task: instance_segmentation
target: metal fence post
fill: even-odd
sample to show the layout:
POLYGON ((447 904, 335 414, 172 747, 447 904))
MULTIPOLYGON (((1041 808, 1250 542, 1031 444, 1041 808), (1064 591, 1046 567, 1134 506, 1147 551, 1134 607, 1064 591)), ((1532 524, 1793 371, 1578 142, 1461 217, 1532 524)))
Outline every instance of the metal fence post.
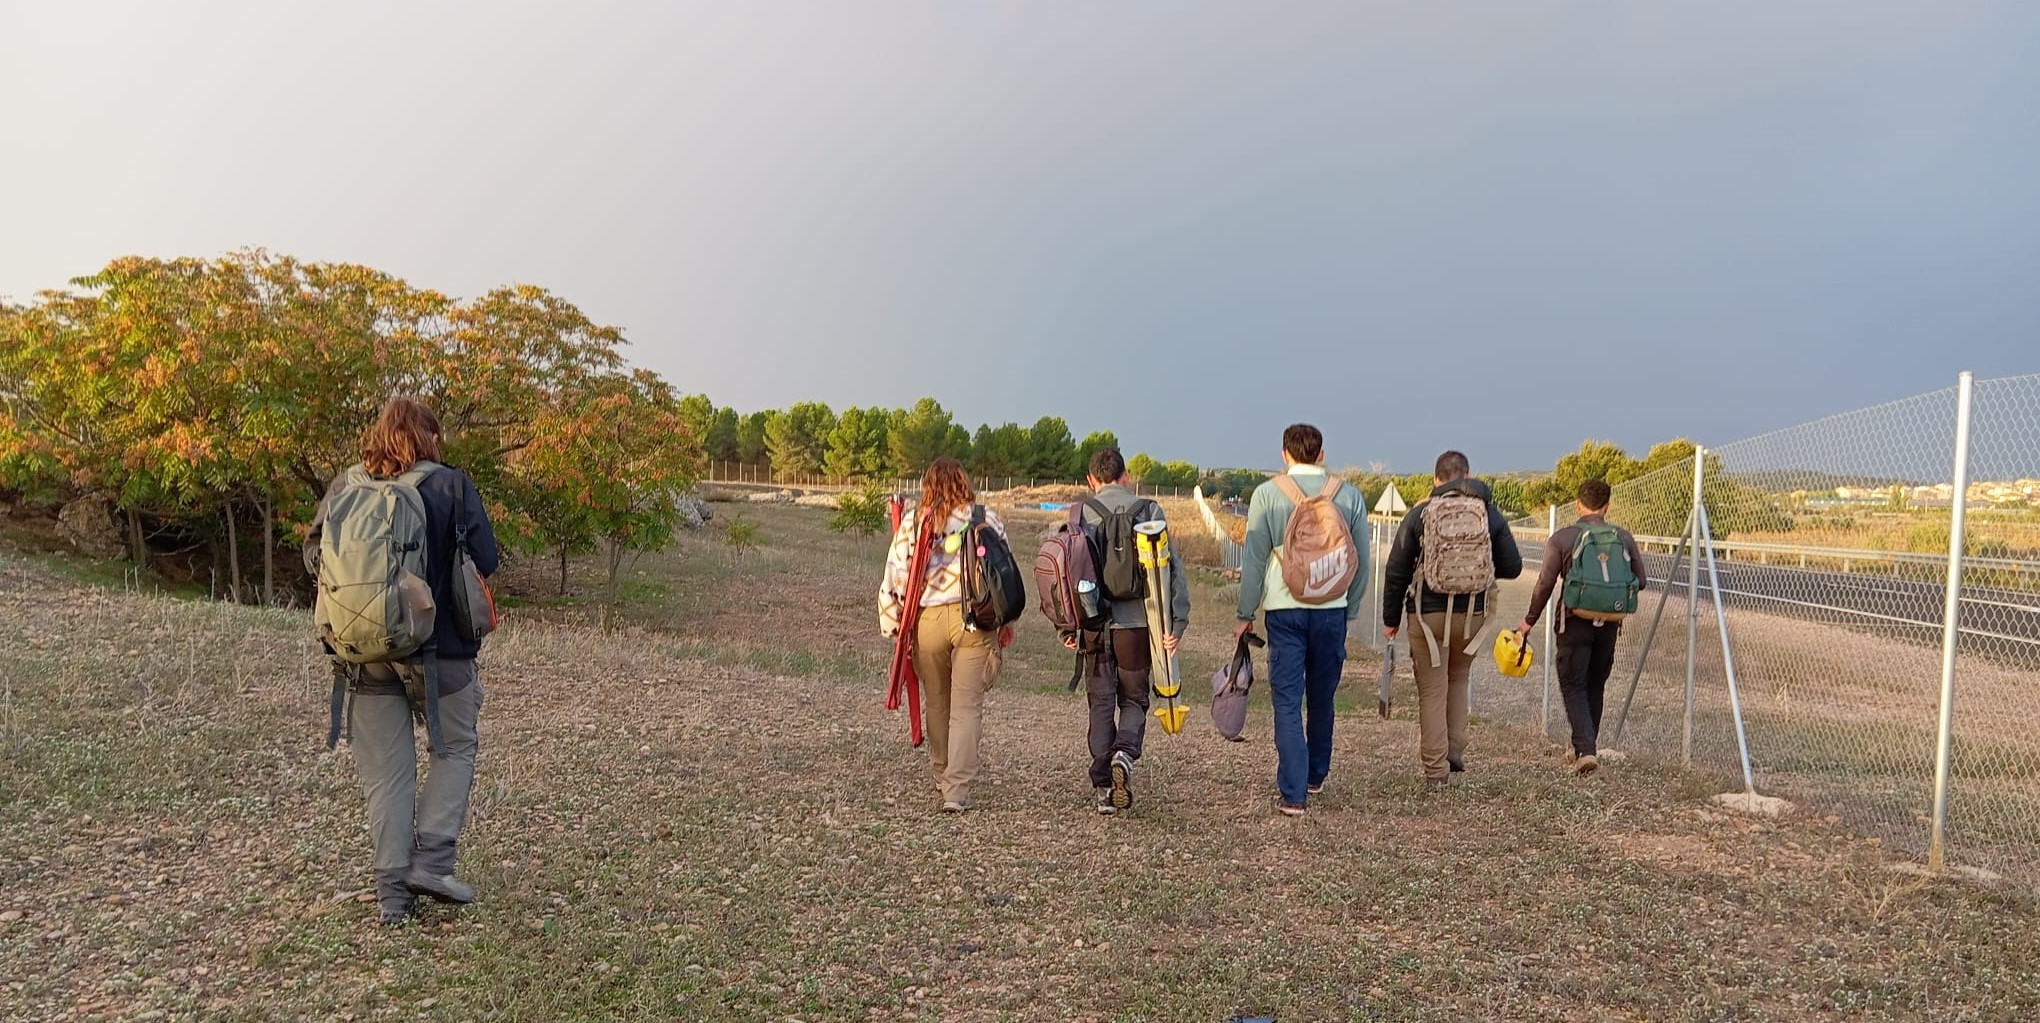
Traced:
POLYGON ((1938 734, 1935 765, 1935 781, 1928 863, 1930 871, 1941 871, 1945 863, 1945 832, 1951 775, 1955 672, 1958 646, 1963 563, 1966 552, 1966 504, 1973 374, 1964 370, 1959 376, 1951 503, 1951 532, 1944 604, 1938 734))
POLYGON ((1704 526, 1704 470, 1706 447, 1696 445, 1694 455, 1695 464, 1692 495, 1691 538, 1693 556, 1688 567, 1687 612, 1687 653, 1682 736, 1682 766, 1691 768, 1695 712, 1699 567, 1699 554, 1704 526))
MULTIPOLYGON (((1711 539, 1711 528, 1704 504, 1697 508, 1696 518, 1701 532, 1708 537, 1706 551, 1710 589, 1717 618, 1725 672, 1746 792, 1755 796, 1753 772, 1739 692, 1739 682, 1729 636, 1717 564, 1711 539)), ((1694 559, 1697 565, 1698 557, 1697 552, 1694 559)))

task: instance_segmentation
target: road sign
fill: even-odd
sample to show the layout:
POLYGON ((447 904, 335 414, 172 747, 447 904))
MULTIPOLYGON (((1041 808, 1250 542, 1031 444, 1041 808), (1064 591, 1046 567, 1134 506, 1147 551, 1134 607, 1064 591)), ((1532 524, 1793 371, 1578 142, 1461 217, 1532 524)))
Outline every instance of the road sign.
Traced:
POLYGON ((1391 483, 1386 489, 1374 508, 1375 512, 1382 515, 1398 515, 1406 513, 1408 509, 1397 488, 1391 483))

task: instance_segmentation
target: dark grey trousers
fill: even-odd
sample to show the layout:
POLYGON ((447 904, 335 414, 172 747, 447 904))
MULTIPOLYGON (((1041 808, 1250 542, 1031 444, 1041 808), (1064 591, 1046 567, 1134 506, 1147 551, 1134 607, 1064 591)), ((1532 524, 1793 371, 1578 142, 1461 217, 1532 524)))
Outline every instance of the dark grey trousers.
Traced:
MULTIPOLYGON (((478 721, 483 695, 474 660, 438 662, 443 687, 463 686, 457 692, 440 698, 439 709, 447 756, 429 759, 423 787, 418 784, 419 740, 408 698, 395 693, 358 689, 350 702, 350 743, 366 797, 379 899, 387 910, 410 904, 411 897, 403 882, 414 867, 431 874, 453 874, 458 840, 467 816, 478 747, 478 721)), ((377 664, 363 669, 371 676, 389 669, 377 664)))
POLYGON ((1112 754, 1122 751, 1137 760, 1142 752, 1146 718, 1150 703, 1149 683, 1151 662, 1149 629, 1110 629, 1105 647, 1097 658, 1097 673, 1086 680, 1089 721, 1090 779, 1094 787, 1110 786, 1112 754))

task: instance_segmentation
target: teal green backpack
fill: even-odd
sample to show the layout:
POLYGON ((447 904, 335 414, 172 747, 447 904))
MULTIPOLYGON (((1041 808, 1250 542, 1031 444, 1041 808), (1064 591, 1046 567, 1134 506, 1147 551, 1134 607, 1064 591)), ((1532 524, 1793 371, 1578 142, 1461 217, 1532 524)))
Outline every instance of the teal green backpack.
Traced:
POLYGON ((1582 524, 1579 530, 1562 594, 1562 604, 1573 615, 1587 620, 1619 622, 1639 607, 1639 587, 1626 545, 1618 529, 1612 526, 1582 524))

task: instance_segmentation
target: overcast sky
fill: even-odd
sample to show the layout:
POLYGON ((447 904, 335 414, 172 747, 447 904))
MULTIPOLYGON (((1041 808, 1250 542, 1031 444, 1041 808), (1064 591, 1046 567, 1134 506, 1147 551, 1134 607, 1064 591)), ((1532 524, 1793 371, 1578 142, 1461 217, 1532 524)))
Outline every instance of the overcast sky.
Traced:
POLYGON ((242 246, 371 265, 461 297, 507 282, 540 283, 628 333, 632 360, 727 405, 904 405, 932 393, 970 424, 1062 414, 1078 433, 1111 427, 1128 448, 1213 465, 1274 463, 1282 426, 1301 418, 1324 427, 1331 462, 1421 470, 1443 446, 1465 448, 1478 471, 1544 466, 1589 435, 1641 449, 1676 434, 1715 443, 1950 384, 1959 368, 1994 376, 2040 370, 2040 4, 1952 2, 1065 3, 923 2, 536 3, 0 2, 0 294, 20 301, 123 255, 213 255, 242 246))

